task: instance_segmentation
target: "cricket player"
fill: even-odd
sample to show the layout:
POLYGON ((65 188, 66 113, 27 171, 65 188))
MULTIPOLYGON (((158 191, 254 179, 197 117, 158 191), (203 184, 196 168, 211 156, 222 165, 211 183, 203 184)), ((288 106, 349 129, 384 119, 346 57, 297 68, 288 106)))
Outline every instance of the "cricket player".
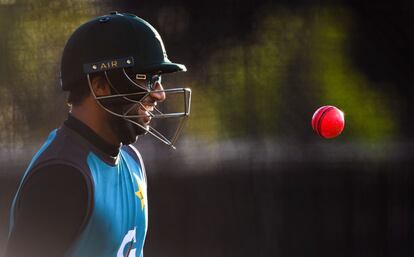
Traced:
POLYGON ((191 91, 186 88, 164 89, 161 83, 161 75, 186 70, 185 65, 173 63, 168 59, 161 37, 149 23, 132 14, 113 12, 107 15, 92 19, 76 29, 67 42, 61 60, 61 77, 62 89, 68 92, 69 115, 59 128, 52 131, 29 165, 22 179, 11 208, 9 239, 6 253, 8 257, 143 257, 143 248, 148 226, 147 181, 143 161, 138 151, 132 145, 140 135, 148 134, 173 147, 182 126, 180 122, 173 137, 169 138, 151 126, 151 120, 170 118, 186 119, 190 111, 191 91), (184 99, 182 112, 164 113, 157 104, 166 103, 170 94, 179 95, 184 99))

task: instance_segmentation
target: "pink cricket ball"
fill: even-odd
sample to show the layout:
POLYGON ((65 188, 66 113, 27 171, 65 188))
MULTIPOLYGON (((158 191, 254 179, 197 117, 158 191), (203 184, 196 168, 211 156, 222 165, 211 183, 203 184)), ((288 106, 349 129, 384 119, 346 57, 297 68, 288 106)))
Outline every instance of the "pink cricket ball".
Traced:
POLYGON ((323 106, 318 108, 313 115, 312 120, 312 127, 315 132, 321 137, 329 139, 334 138, 341 134, 344 128, 345 122, 344 117, 344 113, 339 109, 334 106, 323 106))

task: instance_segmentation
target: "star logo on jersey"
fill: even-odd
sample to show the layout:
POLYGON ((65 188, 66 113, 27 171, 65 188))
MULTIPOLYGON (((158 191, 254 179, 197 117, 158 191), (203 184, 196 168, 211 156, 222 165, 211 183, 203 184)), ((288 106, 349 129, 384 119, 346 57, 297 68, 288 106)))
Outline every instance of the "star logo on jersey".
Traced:
POLYGON ((135 195, 140 199, 141 205, 141 209, 143 210, 145 206, 145 202, 144 195, 143 186, 142 186, 139 178, 135 173, 134 176, 136 180, 138 188, 138 190, 139 191, 135 192, 135 195))
POLYGON ((145 202, 144 197, 142 191, 142 187, 141 189, 139 182, 138 185, 138 189, 140 189, 136 192, 135 193, 136 196, 140 199, 141 205, 141 209, 144 209, 145 205, 145 202))

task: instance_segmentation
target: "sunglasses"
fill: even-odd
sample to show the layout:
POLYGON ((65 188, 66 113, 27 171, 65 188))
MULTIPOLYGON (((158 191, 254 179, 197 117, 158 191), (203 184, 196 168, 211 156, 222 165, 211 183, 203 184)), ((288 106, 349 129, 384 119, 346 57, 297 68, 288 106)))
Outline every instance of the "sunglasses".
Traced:
POLYGON ((156 75, 146 74, 135 74, 135 76, 133 76, 135 79, 136 84, 137 84, 144 89, 149 91, 154 90, 155 86, 157 83, 161 83, 162 77, 161 79, 161 75, 157 74, 156 75))

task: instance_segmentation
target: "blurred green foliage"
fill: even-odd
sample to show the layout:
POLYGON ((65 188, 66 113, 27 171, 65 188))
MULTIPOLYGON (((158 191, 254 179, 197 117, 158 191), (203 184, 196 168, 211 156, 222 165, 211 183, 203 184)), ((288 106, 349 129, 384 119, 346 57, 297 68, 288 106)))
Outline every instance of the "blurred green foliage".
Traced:
MULTIPOLYGON (((293 137, 306 140, 311 135, 310 120, 313 110, 322 105, 335 105, 344 110, 347 123, 345 132, 350 138, 375 142, 389 139, 398 132, 398 121, 393 118, 393 111, 384 94, 356 68, 348 54, 353 23, 351 11, 337 7, 288 9, 280 6, 272 7, 267 6, 258 10, 253 30, 242 40, 237 40, 230 36, 217 42, 211 55, 204 58, 208 60, 205 70, 186 73, 185 85, 193 88, 192 114, 186 130, 187 135, 212 140, 219 140, 223 138, 260 137, 293 137)), ((103 4, 97 5, 93 1, 73 0, 56 1, 40 0, 35 1, 23 0, 13 4, 0 5, 0 48, 2 60, 0 68, 0 141, 2 145, 18 145, 32 140, 39 135, 44 135, 66 117, 65 97, 59 89, 59 60, 65 43, 72 30, 91 17, 108 12, 112 8, 103 4)))
POLYGON ((389 139, 396 133, 397 120, 393 116, 392 109, 387 101, 387 96, 379 90, 375 90, 376 85, 368 80, 364 75, 354 68, 347 51, 348 40, 350 36, 349 32, 352 25, 352 14, 345 10, 339 10, 333 11, 328 9, 318 10, 312 25, 311 43, 313 47, 310 55, 312 62, 313 76, 313 81, 322 88, 321 93, 321 97, 322 101, 336 105, 344 110, 350 134, 362 141, 377 141, 389 139))
POLYGON ((224 137, 245 137, 286 136, 305 138, 310 130, 310 121, 313 111, 323 105, 334 105, 342 109, 346 116, 346 125, 345 132, 351 139, 370 142, 386 141, 397 133, 397 121, 393 116, 390 105, 386 100, 387 96, 355 68, 348 53, 352 26, 352 13, 345 9, 337 8, 314 8, 290 10, 282 7, 264 9, 257 14, 257 26, 247 42, 229 42, 211 56, 207 73, 206 89, 201 92, 203 100, 194 104, 194 114, 191 118, 192 132, 196 134, 202 133, 210 137, 220 135, 224 137), (222 130, 219 134, 216 129, 222 130))
POLYGON ((18 146, 25 142, 33 140, 34 136, 45 135, 53 126, 57 126, 65 117, 65 97, 59 88, 59 61, 65 42, 72 31, 80 24, 92 17, 102 13, 103 5, 94 5, 92 1, 74 0, 53 1, 43 0, 30 1, 24 0, 14 4, 0 5, 0 19, 1 47, 2 57, 5 61, 1 67, 0 74, 3 79, 0 82, 0 91, 1 95, 0 106, 0 141, 2 145, 9 145, 18 146))

